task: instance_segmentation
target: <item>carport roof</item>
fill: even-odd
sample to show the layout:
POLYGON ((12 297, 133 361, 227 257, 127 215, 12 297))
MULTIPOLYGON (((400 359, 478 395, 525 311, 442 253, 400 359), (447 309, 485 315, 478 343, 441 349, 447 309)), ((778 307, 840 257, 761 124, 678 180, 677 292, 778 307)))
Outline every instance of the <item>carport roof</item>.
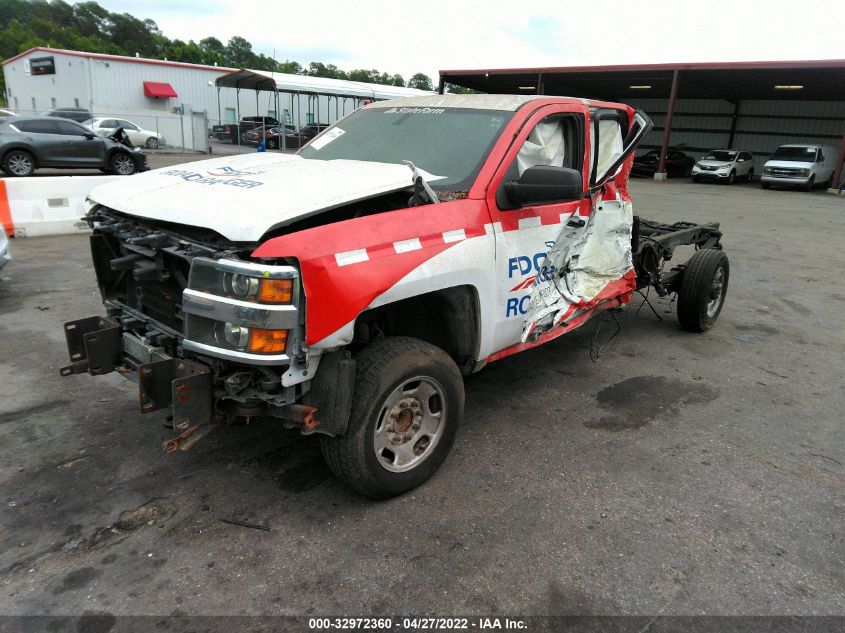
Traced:
POLYGON ((215 80, 216 86, 265 91, 296 92, 302 93, 375 99, 389 99, 401 97, 427 95, 432 93, 411 88, 301 75, 244 69, 240 69, 220 76, 215 80))
POLYGON ((678 94, 679 99, 771 100, 792 99, 845 101, 845 59, 834 60, 693 63, 496 69, 460 70, 440 70, 441 81, 489 93, 533 94, 540 85, 544 94, 594 98, 622 101, 635 98, 669 98, 674 71, 679 71, 678 94), (774 86, 802 86, 797 88, 778 89, 774 86), (650 86, 646 88, 632 88, 632 86, 650 86))

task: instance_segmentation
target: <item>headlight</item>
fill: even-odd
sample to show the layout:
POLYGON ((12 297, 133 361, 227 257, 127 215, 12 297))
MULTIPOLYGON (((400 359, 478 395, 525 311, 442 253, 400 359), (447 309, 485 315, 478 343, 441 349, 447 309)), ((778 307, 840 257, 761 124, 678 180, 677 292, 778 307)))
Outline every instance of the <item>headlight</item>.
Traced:
POLYGON ((224 343, 233 348, 241 351, 245 349, 249 341, 249 328, 244 327, 228 322, 218 324, 216 334, 218 343, 224 343))
POLYGON ((806 168, 805 169, 801 169, 799 172, 801 176, 808 177, 811 175, 811 170, 806 168))
POLYGON ((773 171, 772 168, 768 167, 764 167, 762 172, 764 175, 768 175, 772 174, 773 171))
POLYGON ((236 297, 241 299, 254 297, 258 290, 259 280, 256 278, 237 273, 224 273, 224 286, 226 290, 236 297))
POLYGON ((701 169, 702 167, 703 166, 699 163, 697 161, 694 165, 695 168, 701 169))
POLYGON ((262 364, 282 364, 289 362, 288 345, 300 326, 298 270, 291 266, 276 266, 225 259, 216 260, 199 257, 192 261, 187 288, 182 293, 182 308, 185 315, 185 348, 209 355, 262 364))

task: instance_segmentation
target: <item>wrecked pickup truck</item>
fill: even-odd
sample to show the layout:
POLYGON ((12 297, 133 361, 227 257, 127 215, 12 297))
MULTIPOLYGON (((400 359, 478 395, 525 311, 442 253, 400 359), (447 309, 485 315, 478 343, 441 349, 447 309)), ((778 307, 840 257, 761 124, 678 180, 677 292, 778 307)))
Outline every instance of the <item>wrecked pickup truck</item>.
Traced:
POLYGON ((165 451, 185 450, 226 421, 260 416, 320 437, 324 456, 333 472, 360 493, 376 498, 399 494, 430 478, 448 454, 465 404, 462 377, 504 357, 542 344, 576 328, 598 313, 625 305, 638 290, 653 286, 661 296, 676 292, 680 325, 690 331, 706 331, 720 315, 730 273, 718 224, 663 224, 635 219, 627 186, 634 150, 652 126, 646 115, 622 104, 559 97, 476 95, 437 95, 371 104, 340 120, 294 155, 262 153, 195 162, 100 186, 90 194, 91 250, 107 316, 94 316, 64 325, 71 362, 61 374, 119 372, 138 381, 141 411, 170 413, 176 436, 164 443, 165 451), (694 245, 697 251, 685 264, 664 268, 678 245, 694 245))

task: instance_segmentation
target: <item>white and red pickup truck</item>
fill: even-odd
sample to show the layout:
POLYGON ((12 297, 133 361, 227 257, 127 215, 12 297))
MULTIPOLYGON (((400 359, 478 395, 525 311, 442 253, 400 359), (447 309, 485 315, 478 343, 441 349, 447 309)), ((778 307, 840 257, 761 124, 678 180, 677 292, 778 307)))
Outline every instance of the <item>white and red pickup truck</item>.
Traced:
POLYGON ((220 158, 157 170, 94 189, 88 216, 94 266, 107 313, 64 325, 71 362, 61 374, 121 372, 139 383, 141 412, 168 411, 178 435, 164 443, 165 451, 186 450, 216 426, 239 417, 263 416, 320 436, 325 457, 333 472, 361 493, 377 498, 398 494, 422 483, 436 471, 450 450, 465 403, 462 377, 506 356, 540 345, 582 325, 596 313, 628 303, 636 290, 653 285, 661 295, 677 292, 679 321, 686 330, 704 331, 716 320, 724 301, 730 271, 717 224, 659 224, 634 217, 627 180, 636 147, 652 125, 647 116, 623 104, 558 97, 497 95, 434 95, 372 104, 340 120, 295 154, 263 153, 220 158), (694 257, 668 271, 663 265, 681 243, 697 246, 694 257))

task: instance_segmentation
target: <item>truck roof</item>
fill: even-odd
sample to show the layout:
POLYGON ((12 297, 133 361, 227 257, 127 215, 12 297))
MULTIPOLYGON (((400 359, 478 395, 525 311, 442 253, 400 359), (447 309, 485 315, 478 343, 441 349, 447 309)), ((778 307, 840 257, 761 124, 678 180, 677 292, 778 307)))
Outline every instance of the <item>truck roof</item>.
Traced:
MULTIPOLYGON (((442 95, 436 94, 434 95, 416 96, 375 102, 366 107, 371 108, 413 107, 426 108, 437 108, 448 107, 515 111, 528 102, 540 99, 552 99, 573 100, 569 97, 555 97, 547 95, 507 95, 485 94, 448 94, 442 95)), ((588 104, 589 100, 581 99, 576 100, 588 104)))

